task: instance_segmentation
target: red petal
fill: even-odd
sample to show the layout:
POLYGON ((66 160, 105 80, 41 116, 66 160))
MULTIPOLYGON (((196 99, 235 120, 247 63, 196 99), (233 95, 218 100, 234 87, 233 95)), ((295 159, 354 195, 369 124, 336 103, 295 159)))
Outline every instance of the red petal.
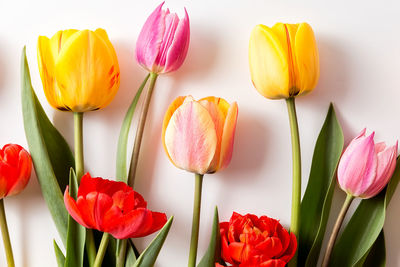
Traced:
POLYGON ((242 262, 242 257, 243 251, 245 244, 237 242, 234 242, 229 244, 229 254, 232 259, 237 262, 242 262))
POLYGON ((101 178, 100 177, 94 178, 91 177, 89 173, 87 173, 82 177, 81 182, 78 191, 78 196, 84 196, 90 193, 91 192, 95 192, 104 193, 112 197, 113 194, 118 191, 128 192, 133 191, 133 189, 123 182, 118 182, 101 178))
POLYGON ((67 210, 73 219, 83 226, 87 228, 91 228, 90 226, 86 224, 83 218, 82 214, 78 208, 78 207, 75 201, 69 194, 69 188, 67 185, 67 187, 64 194, 64 202, 67 210))
POLYGON ((280 224, 277 226, 277 230, 275 234, 280 240, 282 245, 282 250, 280 254, 275 257, 279 258, 284 254, 285 254, 290 244, 291 240, 291 238, 289 234, 286 229, 284 229, 280 224))
POLYGON ((91 192, 84 197, 84 196, 78 196, 78 198, 76 202, 78 208, 81 212, 82 215, 85 216, 85 222, 91 227, 89 228, 94 228, 98 230, 101 230, 96 223, 95 217, 95 213, 94 208, 95 210, 95 204, 97 200, 98 194, 97 192, 91 192))
POLYGON ((296 237, 292 232, 290 235, 290 242, 289 246, 285 252, 280 258, 283 261, 288 262, 291 260, 295 253, 297 249, 297 242, 296 237))
POLYGON ((94 212, 94 217, 97 227, 98 231, 104 229, 104 218, 106 213, 113 205, 113 201, 111 197, 106 194, 102 193, 98 193, 98 195, 95 203, 94 212))
POLYGON ((269 260, 260 264, 260 267, 285 267, 286 263, 286 262, 279 259, 273 259, 269 260))

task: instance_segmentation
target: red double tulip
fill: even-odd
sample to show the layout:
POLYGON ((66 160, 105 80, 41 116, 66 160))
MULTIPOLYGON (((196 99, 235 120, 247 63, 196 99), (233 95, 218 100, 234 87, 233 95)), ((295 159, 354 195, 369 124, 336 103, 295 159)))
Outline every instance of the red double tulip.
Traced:
POLYGON ((7 196, 15 195, 22 191, 26 186, 31 176, 32 162, 30 155, 25 149, 20 146, 16 144, 6 144, 0 151, 0 199, 1 199, 7 196))
POLYGON ((222 250, 222 259, 236 267, 253 267, 257 266, 268 267, 284 267, 295 254, 297 247, 297 242, 294 234, 290 234, 282 226, 278 220, 264 216, 258 217, 254 215, 250 214, 243 216, 234 212, 229 222, 224 222, 220 223, 221 242, 222 250))
POLYGON ((117 239, 121 239, 141 237, 148 235, 162 228, 167 220, 165 213, 153 212, 147 209, 147 203, 140 194, 136 192, 125 183, 108 180, 98 177, 93 179, 88 172, 82 177, 76 200, 69 195, 68 186, 64 194, 64 202, 69 213, 78 223, 87 228, 93 228, 103 232, 109 233, 117 239))

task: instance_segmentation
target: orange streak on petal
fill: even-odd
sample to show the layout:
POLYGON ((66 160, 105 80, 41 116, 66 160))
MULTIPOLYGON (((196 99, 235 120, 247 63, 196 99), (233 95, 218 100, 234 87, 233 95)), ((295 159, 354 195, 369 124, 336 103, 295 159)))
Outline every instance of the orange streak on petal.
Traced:
POLYGON ((220 155, 219 165, 217 170, 221 170, 225 168, 230 162, 231 161, 233 148, 235 131, 237 122, 238 111, 238 107, 236 102, 234 102, 229 109, 228 112, 225 122, 222 137, 220 155))
POLYGON ((178 107, 180 107, 184 101, 186 97, 182 96, 179 96, 171 103, 166 112, 164 118, 162 128, 162 143, 165 151, 167 155, 171 162, 175 165, 168 152, 167 148, 165 144, 165 135, 166 129, 169 123, 172 116, 178 107))

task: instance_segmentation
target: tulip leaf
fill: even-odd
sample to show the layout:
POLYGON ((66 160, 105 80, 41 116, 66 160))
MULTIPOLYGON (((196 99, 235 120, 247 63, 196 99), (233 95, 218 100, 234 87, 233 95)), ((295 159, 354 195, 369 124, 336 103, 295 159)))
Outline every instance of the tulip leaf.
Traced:
MULTIPOLYGON (((65 263, 64 266, 67 267, 83 267, 83 259, 84 253, 86 232, 85 228, 78 223, 69 215, 68 221, 67 244, 65 263)), ((78 191, 78 183, 77 178, 72 167, 70 170, 69 187, 69 192, 70 196, 76 199, 78 191)))
POLYGON ((312 162, 308 183, 301 205, 301 220, 299 244, 299 266, 316 266, 318 259, 329 215, 336 181, 335 176, 336 169, 342 152, 344 141, 343 133, 340 125, 337 119, 333 105, 331 103, 325 120, 316 142, 312 162))
POLYGON ((213 222, 212 232, 209 245, 207 250, 197 267, 215 267, 215 262, 220 262, 221 258, 220 256, 221 254, 221 248, 220 233, 219 222, 218 213, 218 209, 216 206, 215 210, 213 222))
POLYGON ((28 63, 26 57, 26 48, 24 48, 22 54, 21 69, 22 67, 22 107, 25 132, 36 173, 43 195, 61 238, 62 242, 66 245, 67 233, 68 214, 64 205, 63 196, 63 192, 68 182, 68 172, 70 167, 74 166, 74 160, 69 147, 65 140, 49 120, 38 100, 32 87, 28 63))
POLYGON ((398 158, 395 171, 387 187, 374 198, 362 200, 348 223, 344 229, 342 234, 337 241, 334 247, 331 258, 330 266, 355 266, 364 259, 369 259, 365 256, 371 251, 383 228, 386 213, 386 209, 400 180, 400 162, 398 158))
POLYGON ((138 258, 133 266, 134 267, 150 267, 154 266, 155 262, 162 247, 167 236, 173 221, 173 215, 166 223, 164 226, 150 244, 142 253, 138 258))
POLYGON ((374 244, 368 254, 365 260, 358 266, 371 267, 385 267, 386 265, 386 254, 385 241, 384 234, 383 230, 382 230, 374 244))
POLYGON ((127 246, 126 257, 125 266, 133 266, 137 259, 137 256, 135 252, 133 243, 132 243, 131 239, 128 239, 127 246))
POLYGON ((148 74, 139 88, 137 92, 128 109, 122 124, 119 137, 117 151, 116 173, 116 177, 118 181, 122 181, 126 183, 128 182, 127 159, 127 147, 130 128, 132 121, 133 116, 138 102, 144 87, 146 84, 151 74, 148 74))
POLYGON ((59 247, 55 240, 53 240, 53 242, 56 258, 57 262, 57 266, 60 267, 64 267, 65 257, 63 253, 59 247))

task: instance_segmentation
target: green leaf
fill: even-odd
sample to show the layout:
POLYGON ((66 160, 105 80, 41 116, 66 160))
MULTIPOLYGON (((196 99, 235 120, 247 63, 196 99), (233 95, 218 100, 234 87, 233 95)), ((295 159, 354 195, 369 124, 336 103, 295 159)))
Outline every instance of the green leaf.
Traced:
POLYGON ((150 244, 142 253, 136 261, 133 267, 150 267, 154 266, 155 262, 162 247, 167 236, 173 221, 173 217, 171 217, 150 244))
POLYGON ((148 74, 139 88, 129 108, 128 109, 122 124, 119 137, 117 150, 116 173, 116 177, 118 181, 122 181, 126 183, 128 178, 127 163, 127 146, 129 134, 130 127, 132 122, 133 115, 138 102, 144 87, 146 84, 151 74, 148 74))
POLYGON ((354 266, 364 259, 366 254, 370 252, 371 248, 377 239, 383 228, 386 213, 386 209, 400 180, 400 162, 398 159, 395 171, 387 187, 375 197, 371 199, 362 200, 334 247, 331 258, 330 266, 354 266))
POLYGON ((126 258, 125 266, 133 266, 135 263, 137 259, 137 258, 132 241, 130 240, 132 239, 128 239, 127 245, 126 258))
POLYGON ((68 145, 62 136, 52 124, 46 115, 35 94, 31 84, 31 80, 26 55, 26 48, 24 47, 22 54, 21 69, 22 67, 22 107, 25 132, 37 176, 43 195, 61 238, 62 242, 66 245, 67 234, 68 214, 64 205, 63 196, 63 192, 68 182, 68 173, 70 168, 74 166, 74 162, 73 157, 68 145))
POLYGON ((215 210, 213 223, 212 232, 209 245, 207 250, 197 267, 215 267, 215 262, 220 262, 221 250, 220 245, 221 247, 220 234, 219 222, 218 213, 218 209, 216 206, 215 210))
POLYGON ((53 240, 53 242, 56 258, 57 262, 57 266, 60 267, 64 267, 65 257, 63 253, 59 247, 55 240, 53 240))
POLYGON ((301 205, 301 219, 299 245, 299 266, 316 266, 318 259, 328 219, 334 190, 336 181, 335 176, 336 169, 342 152, 344 141, 343 133, 340 125, 336 117, 334 108, 331 103, 324 123, 317 139, 314 151, 308 184, 301 205))
MULTIPOLYGON (((83 260, 85 244, 86 233, 86 229, 78 223, 69 215, 68 221, 67 244, 65 264, 64 267, 79 267, 83 266, 83 260)), ((70 172, 70 180, 69 184, 70 184, 69 190, 70 196, 76 199, 78 191, 78 184, 76 176, 74 171, 71 167, 70 172)))
POLYGON ((386 254, 385 241, 384 234, 383 230, 382 230, 374 244, 368 254, 364 262, 362 263, 364 267, 385 267, 386 265, 386 254))

